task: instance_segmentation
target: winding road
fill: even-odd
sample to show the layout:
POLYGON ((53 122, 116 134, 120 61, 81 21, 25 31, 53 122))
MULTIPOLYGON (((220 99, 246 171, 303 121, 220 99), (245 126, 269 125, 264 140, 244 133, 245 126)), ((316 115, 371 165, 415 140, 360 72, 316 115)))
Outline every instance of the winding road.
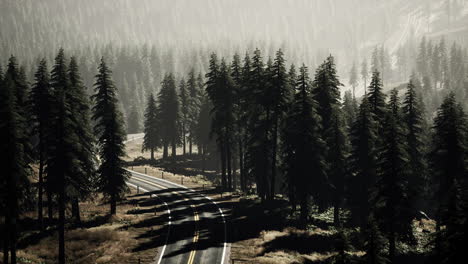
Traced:
MULTIPOLYGON (((160 250, 153 263, 158 264, 162 263, 167 264, 193 264, 197 263, 218 264, 224 264, 228 262, 227 253, 227 230, 225 216, 222 210, 217 203, 210 198, 196 191, 166 180, 129 170, 131 177, 127 183, 130 186, 136 188, 146 193, 151 197, 156 197, 165 208, 165 226, 159 230, 165 233, 159 235, 160 240, 158 244, 160 250)), ((127 141, 129 141, 141 138, 141 136, 135 136, 127 141)))

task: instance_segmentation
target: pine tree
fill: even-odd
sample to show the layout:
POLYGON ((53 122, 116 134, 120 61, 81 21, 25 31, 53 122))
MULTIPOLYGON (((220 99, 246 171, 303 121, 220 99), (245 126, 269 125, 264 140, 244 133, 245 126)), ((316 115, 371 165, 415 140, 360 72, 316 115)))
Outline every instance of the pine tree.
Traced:
POLYGON ((352 145, 351 160, 351 164, 354 175, 350 180, 349 194, 348 201, 351 211, 352 220, 355 225, 365 228, 372 207, 371 200, 371 193, 377 180, 377 168, 378 170, 376 144, 377 128, 374 116, 371 110, 371 105, 368 99, 365 95, 360 105, 358 115, 356 121, 352 126, 351 139, 352 145))
POLYGON ((37 150, 39 162, 39 168, 38 175, 39 173, 38 188, 38 220, 41 231, 44 229, 43 218, 43 208, 44 170, 47 152, 46 154, 47 137, 50 129, 49 127, 50 123, 50 98, 51 94, 50 79, 46 60, 42 58, 35 74, 35 82, 33 86, 29 98, 32 112, 32 119, 34 123, 33 132, 37 133, 38 141, 37 150))
POLYGON ((406 91, 402 109, 403 115, 403 120, 407 129, 406 138, 406 145, 408 146, 409 162, 411 169, 411 174, 408 180, 408 187, 409 185, 408 195, 412 204, 412 209, 415 213, 423 208, 423 199, 421 199, 426 197, 425 193, 427 190, 426 186, 427 178, 427 166, 425 158, 427 153, 426 148, 426 142, 424 130, 426 126, 423 114, 423 110, 421 107, 419 95, 417 94, 413 79, 410 79, 406 91))
POLYGON ((352 93, 354 99, 355 97, 355 89, 358 83, 358 77, 356 65, 354 62, 353 64, 349 74, 349 83, 352 87, 352 93))
POLYGON ((197 121, 197 125, 196 129, 195 134, 196 139, 200 147, 202 158, 202 171, 205 171, 206 163, 206 157, 208 153, 208 148, 211 142, 210 137, 210 131, 212 126, 211 121, 212 123, 212 118, 210 113, 212 108, 211 101, 207 98, 209 97, 205 95, 201 97, 201 102, 199 115, 197 121))
POLYGON ((287 179, 289 199, 295 209, 296 203, 300 203, 301 209, 301 223, 305 225, 309 214, 308 203, 309 198, 312 197, 315 201, 319 205, 324 203, 322 194, 323 190, 327 183, 327 179, 325 165, 325 159, 323 155, 325 144, 320 135, 320 118, 317 112, 317 104, 312 97, 312 89, 308 75, 307 67, 301 66, 300 73, 296 85, 296 92, 293 103, 286 119, 283 134, 283 159, 286 181, 287 179), (305 174, 305 172, 311 172, 311 175, 305 174))
MULTIPOLYGON (((313 85, 312 95, 318 104, 317 112, 321 118, 322 136, 326 143, 327 148, 325 152, 327 167, 327 173, 334 190, 332 193, 332 198, 335 209, 334 217, 334 221, 337 226, 339 225, 339 212, 342 199, 344 179, 344 169, 345 151, 344 147, 345 139, 345 135, 343 131, 343 126, 340 102, 340 92, 339 88, 342 84, 339 82, 335 66, 333 57, 329 56, 323 64, 317 69, 313 85)), ((328 186, 324 186, 323 192, 324 202, 330 190, 324 189, 328 186)), ((330 199, 326 204, 322 204, 321 210, 326 206, 332 202, 330 199)))
POLYGON ((188 134, 189 146, 189 154, 192 154, 193 143, 196 143, 198 145, 199 153, 200 155, 200 142, 197 143, 195 133, 196 135, 197 124, 201 106, 201 101, 202 97, 203 89, 199 87, 198 81, 193 68, 189 73, 187 83, 187 87, 189 98, 188 97, 189 103, 188 126, 188 130, 189 136, 188 134))
POLYGON ((344 95, 343 100, 342 111, 347 133, 349 134, 350 131, 353 123, 356 121, 356 117, 359 110, 358 107, 356 100, 353 96, 351 92, 352 91, 346 91, 344 95))
POLYGON ((423 37, 420 44, 419 51, 416 61, 416 66, 417 70, 421 77, 422 76, 427 76, 428 72, 428 60, 426 44, 426 37, 423 37))
POLYGON ((142 151, 150 150, 150 155, 152 162, 154 159, 154 152, 160 145, 160 128, 159 130, 160 122, 159 124, 156 102, 152 94, 151 93, 148 99, 145 113, 144 132, 144 139, 142 149, 142 151))
POLYGON ((385 264, 389 262, 384 255, 384 250, 385 240, 380 231, 377 222, 371 215, 367 222, 367 226, 364 232, 365 238, 365 249, 366 253, 365 257, 366 261, 365 263, 372 264, 385 264))
POLYGON ((272 149, 271 154, 271 177, 270 184, 269 199, 274 199, 276 185, 277 161, 277 151, 279 144, 279 130, 280 126, 283 121, 285 114, 288 109, 288 105, 290 96, 289 94, 290 90, 288 76, 286 72, 284 55, 281 49, 276 52, 276 55, 271 70, 271 95, 269 104, 271 104, 272 116, 272 121, 271 135, 272 133, 271 145, 272 149))
POLYGON ((268 109, 265 109, 265 94, 267 85, 265 80, 266 70, 260 50, 256 49, 252 58, 250 67, 251 71, 246 76, 248 83, 246 94, 247 104, 249 107, 247 135, 245 164, 247 177, 255 179, 257 189, 257 193, 263 201, 267 200, 269 190, 270 192, 269 183, 270 178, 267 171, 271 168, 269 157, 272 157, 268 151, 268 120, 270 120, 268 109))
POLYGON ((232 105, 234 122, 233 141, 233 163, 234 183, 233 181, 234 186, 237 186, 236 174, 237 166, 238 165, 240 173, 240 186, 242 189, 243 175, 243 160, 244 150, 243 146, 244 132, 244 124, 242 123, 242 119, 244 115, 245 109, 242 109, 244 100, 243 95, 244 88, 242 80, 243 78, 242 71, 242 67, 240 57, 237 53, 233 55, 233 60, 230 67, 230 72, 231 78, 233 82, 232 105))
POLYGON ((71 200, 72 204, 72 215, 79 223, 80 219, 79 200, 87 198, 92 193, 94 185, 95 163, 96 165, 94 144, 95 140, 92 133, 89 102, 86 90, 79 72, 78 65, 75 57, 71 57, 69 68, 69 73, 70 87, 67 92, 66 99, 70 105, 72 124, 76 142, 74 142, 73 147, 78 162, 75 163, 74 171, 70 181, 70 186, 67 190, 67 194, 71 200))
POLYGON ((366 90, 367 86, 367 81, 369 73, 366 59, 364 59, 361 66, 361 78, 363 79, 364 87, 364 94, 368 93, 367 92, 366 90))
POLYGON ((95 133, 98 137, 100 163, 98 171, 99 177, 97 186, 100 190, 110 202, 110 215, 116 215, 116 204, 121 194, 127 190, 126 181, 129 177, 129 173, 124 169, 125 163, 122 158, 125 154, 124 143, 125 135, 122 116, 118 108, 118 102, 116 96, 117 88, 115 87, 111 77, 112 73, 105 61, 102 57, 96 77, 95 88, 95 93, 92 97, 95 102, 93 109, 93 119, 96 123, 94 128, 95 133))
POLYGON ((241 71, 241 77, 238 81, 237 106, 238 111, 237 116, 238 125, 239 129, 239 145, 240 167, 240 182, 242 192, 247 192, 247 176, 246 163, 248 134, 249 132, 245 124, 249 121, 249 102, 251 102, 251 98, 249 98, 249 91, 251 79, 251 61, 248 53, 246 53, 243 63, 241 71))
POLYGON ((139 103, 133 102, 133 103, 130 109, 127 119, 127 132, 128 134, 132 134, 140 132, 140 127, 138 110, 136 105, 139 103))
POLYGON ((71 107, 69 99, 70 82, 68 69, 66 64, 64 51, 61 48, 55 59, 55 64, 52 69, 51 80, 52 93, 51 114, 53 118, 51 122, 53 129, 48 142, 47 179, 49 191, 57 195, 58 201, 59 223, 58 221, 59 239, 59 256, 58 263, 62 264, 65 263, 65 241, 64 237, 65 229, 65 211, 67 195, 66 194, 66 185, 70 180, 75 172, 74 170, 77 160, 76 153, 72 149, 74 144, 77 140, 74 134, 71 107))
POLYGON ((380 59, 379 48, 376 46, 373 51, 372 53, 371 60, 371 72, 381 72, 382 70, 381 60, 380 59))
POLYGON ((411 211, 408 190, 408 180, 411 174, 411 168, 409 162, 409 156, 406 150, 406 146, 405 141, 406 137, 402 122, 400 105, 397 90, 393 89, 390 96, 389 109, 390 114, 387 115, 385 122, 385 131, 383 135, 383 143, 379 159, 379 175, 376 187, 376 215, 376 219, 381 226, 381 230, 388 235, 389 243, 389 258, 391 263, 395 263, 396 245, 397 238, 401 238, 407 241, 413 241, 412 224, 412 220, 414 215, 411 211))
POLYGON ((159 102, 158 107, 159 121, 161 125, 161 138, 163 146, 163 158, 168 158, 168 148, 170 144, 172 148, 172 156, 175 157, 176 155, 176 147, 180 142, 180 135, 178 125, 180 114, 179 105, 175 82, 173 74, 170 73, 165 75, 162 83, 162 87, 158 95, 158 100, 159 102))
POLYGON ((3 263, 9 263, 9 255, 13 264, 17 262, 16 250, 20 231, 18 224, 21 200, 29 198, 25 196, 29 185, 28 179, 29 175, 28 160, 23 142, 27 132, 23 118, 18 112, 18 105, 17 88, 15 83, 12 78, 11 70, 4 75, 0 79, 0 133, 3 139, 0 145, 0 149, 3 156, 0 160, 0 165, 4 170, 0 178, 0 190, 2 193, 0 196, 0 207, 2 211, 1 215, 4 216, 3 233, 3 263))
POLYGON ((216 135, 216 139, 220 153, 222 183, 223 189, 228 190, 232 189, 232 172, 231 168, 232 154, 232 147, 234 143, 234 126, 233 105, 235 84, 231 77, 229 69, 223 58, 218 66, 217 54, 212 54, 210 61, 210 70, 207 74, 207 79, 206 92, 213 106, 211 111, 213 116, 211 134, 216 135))
POLYGON ((438 259, 441 263, 460 263, 465 253, 465 247, 467 233, 466 222, 468 218, 466 211, 466 201, 461 200, 467 196, 463 192, 463 187, 466 188, 467 162, 467 121, 466 116, 461 106, 456 102, 454 93, 450 93, 444 100, 435 117, 434 121, 431 156, 431 164, 433 179, 436 187, 435 198, 437 205, 436 219, 437 223, 436 229, 437 233, 436 247, 438 259))
POLYGON ((380 72, 374 71, 372 75, 372 79, 369 87, 368 96, 368 100, 370 104, 370 109, 374 115, 376 121, 379 128, 379 134, 382 129, 383 122, 386 116, 387 108, 385 101, 386 96, 383 91, 382 83, 380 77, 380 72))
POLYGON ((187 154, 186 153, 186 142, 189 125, 190 103, 189 104, 190 99, 185 80, 182 78, 179 85, 179 93, 180 113, 180 117, 179 121, 181 129, 181 132, 180 132, 182 140, 183 151, 183 155, 187 154))

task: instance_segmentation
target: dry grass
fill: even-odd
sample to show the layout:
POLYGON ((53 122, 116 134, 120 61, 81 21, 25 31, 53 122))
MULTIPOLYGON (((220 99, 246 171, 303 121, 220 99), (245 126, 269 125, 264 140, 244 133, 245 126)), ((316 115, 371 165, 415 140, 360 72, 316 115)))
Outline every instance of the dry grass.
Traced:
POLYGON ((179 184, 183 185, 189 188, 196 189, 210 188, 214 187, 213 183, 209 181, 206 177, 200 174, 196 175, 189 176, 185 176, 180 174, 171 173, 163 170, 163 169, 157 167, 145 166, 135 166, 130 168, 134 170, 134 171, 142 173, 146 173, 148 175, 163 179, 179 184))
POLYGON ((273 230, 261 231, 259 237, 237 242, 232 247, 231 253, 235 263, 251 263, 274 264, 289 264, 298 263, 321 262, 337 254, 334 252, 325 251, 321 252, 299 252, 293 249, 295 247, 308 247, 307 243, 308 239, 312 245, 316 236, 328 236, 332 234, 327 231, 321 230, 307 231, 301 230, 291 227, 287 227, 281 231, 273 230), (284 244, 290 244, 290 248, 284 246, 284 244))
MULTIPOLYGON (((124 231, 118 231, 111 227, 96 227, 98 228, 72 230, 66 233, 66 250, 67 262, 78 263, 129 263, 133 256, 129 250, 137 244, 136 240, 132 238, 131 233, 124 231)), ((57 234, 43 239, 36 245, 31 246, 21 251, 19 255, 32 260, 38 263, 42 262, 47 263, 52 263, 56 262, 57 256, 57 234)))
MULTIPOLYGON (((152 263, 158 252, 158 248, 151 248, 140 250, 134 250, 142 243, 147 243, 150 239, 142 236, 151 230, 157 231, 162 227, 155 225, 148 227, 144 227, 138 228, 134 225, 155 216, 155 213, 142 213, 136 214, 130 213, 136 209, 149 209, 138 205, 138 199, 142 199, 142 197, 133 197, 137 193, 133 190, 127 196, 127 198, 117 208, 117 214, 112 217, 108 217, 109 205, 102 203, 99 196, 94 200, 80 203, 81 211, 82 225, 78 227, 69 225, 65 234, 67 263, 85 264, 94 263, 139 263, 152 263)), ((52 232, 38 240, 34 242, 28 240, 28 235, 37 237, 37 233, 30 233, 24 233, 23 244, 26 245, 18 250, 19 263, 56 263, 58 251, 58 236, 57 232, 52 232)), ((36 217, 34 212, 28 212, 22 217, 29 216, 36 217)), ((163 214, 164 210, 158 210, 158 215, 163 214)), ((0 253, 0 264, 1 262, 2 253, 0 253)))

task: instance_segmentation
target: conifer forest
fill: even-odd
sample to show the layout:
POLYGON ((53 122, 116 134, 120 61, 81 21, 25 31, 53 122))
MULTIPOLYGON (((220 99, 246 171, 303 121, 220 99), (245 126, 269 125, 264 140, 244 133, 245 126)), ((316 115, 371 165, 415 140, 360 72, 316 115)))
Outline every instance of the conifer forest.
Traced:
POLYGON ((79 0, 0 0, 0 260, 0 264, 52 263, 257 264, 461 264, 468 263, 468 233, 468 0, 79 0))

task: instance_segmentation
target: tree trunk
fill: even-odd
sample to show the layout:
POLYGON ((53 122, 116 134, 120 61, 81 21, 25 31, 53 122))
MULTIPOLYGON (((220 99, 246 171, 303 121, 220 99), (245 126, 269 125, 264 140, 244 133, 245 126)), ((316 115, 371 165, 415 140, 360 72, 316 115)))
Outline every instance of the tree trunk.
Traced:
MULTIPOLYGON (((8 264, 9 262, 9 227, 8 229, 9 222, 8 215, 7 215, 6 215, 4 220, 3 231, 4 236, 2 240, 3 240, 3 262, 4 264, 8 264)), ((8 212, 6 213, 8 214, 8 212)))
POLYGON ((239 163, 240 181, 240 185, 242 192, 246 192, 246 185, 244 173, 243 162, 243 149, 242 142, 239 138, 239 163))
POLYGON ((164 142, 163 151, 163 158, 168 158, 168 143, 166 142, 164 142))
POLYGON ((48 210, 48 224, 51 225, 53 220, 53 207, 52 198, 52 194, 50 190, 46 190, 48 203, 47 202, 48 210))
POLYGON ((110 213, 111 215, 115 215, 116 213, 116 199, 115 194, 111 194, 110 207, 110 213))
POLYGON ((274 200, 275 194, 276 181, 277 161, 277 151, 278 125, 278 121, 276 116, 274 119, 273 137, 272 152, 272 166, 271 177, 270 194, 269 198, 270 200, 274 200))
POLYGON ((175 158, 176 156, 176 142, 174 138, 172 141, 172 157, 175 158))
POLYGON ((185 126, 184 124, 182 129, 183 129, 182 141, 183 139, 183 154, 185 157, 186 153, 186 139, 185 130, 185 126))
MULTIPOLYGON (((205 172, 206 162, 205 154, 206 152, 204 150, 205 146, 202 145, 201 148, 203 150, 201 154, 202 156, 202 170, 203 174, 205 172)), ((200 149, 200 144, 199 147, 200 149)))
POLYGON ((58 202, 59 202, 59 223, 58 227, 59 235, 59 264, 65 264, 65 241, 64 237, 65 219, 65 201, 64 186, 62 185, 60 190, 58 202))
POLYGON ((222 184, 222 188, 224 192, 226 189, 226 154, 224 143, 221 143, 220 155, 221 161, 221 168, 222 184))
POLYGON ((43 211, 43 159, 42 150, 40 150, 39 170, 39 174, 38 191, 38 221, 40 230, 42 231, 44 230, 43 211))
POLYGON ((12 219, 12 223, 10 235, 11 235, 10 244, 11 264, 16 264, 17 262, 16 248, 17 238, 17 228, 16 223, 17 221, 16 216, 13 216, 12 219))
POLYGON ((340 218, 339 216, 340 208, 340 204, 338 199, 335 200, 334 209, 334 226, 337 228, 339 228, 341 224, 340 218))
POLYGON ((151 156, 151 160, 154 161, 154 148, 151 148, 150 154, 151 156))
POLYGON ((231 163, 233 168, 232 170, 233 186, 233 190, 236 190, 236 188, 238 185, 237 168, 237 152, 234 152, 231 163))
MULTIPOLYGON (((6 219, 8 222, 7 230, 8 228, 9 237, 7 235, 7 239, 9 238, 9 243, 11 263, 16 264, 16 258, 17 228, 18 207, 17 186, 16 174, 9 174, 7 181, 7 209, 6 207, 7 215, 6 219)), ((12 157, 15 158, 17 157, 12 157)))
POLYGON ((200 144, 197 144, 197 151, 199 156, 202 152, 202 148, 203 149, 200 144))
POLYGON ((190 137, 189 140, 189 154, 192 155, 192 151, 193 147, 192 142, 192 137, 190 137))
POLYGON ((80 213, 79 201, 76 197, 72 202, 72 218, 74 218, 77 223, 79 223, 81 222, 80 213))
POLYGON ((301 226, 305 227, 307 223, 308 213, 308 206, 307 199, 306 197, 302 197, 300 202, 301 206, 300 216, 301 222, 301 226))
POLYGON ((231 191, 232 191, 232 178, 231 161, 231 148, 229 142, 226 147, 226 155, 227 167, 228 185, 228 190, 231 191))
POLYGON ((389 238, 389 257, 390 263, 394 264, 395 262, 395 253, 396 249, 395 240, 395 233, 393 228, 393 224, 391 224, 389 238))

